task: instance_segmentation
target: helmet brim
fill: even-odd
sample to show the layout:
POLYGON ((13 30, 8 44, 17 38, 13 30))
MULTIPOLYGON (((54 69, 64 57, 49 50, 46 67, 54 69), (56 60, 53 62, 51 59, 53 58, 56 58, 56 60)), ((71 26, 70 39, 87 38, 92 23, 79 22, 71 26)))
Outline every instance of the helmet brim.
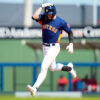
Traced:
POLYGON ((52 12, 45 12, 44 15, 51 15, 49 14, 56 15, 52 12))

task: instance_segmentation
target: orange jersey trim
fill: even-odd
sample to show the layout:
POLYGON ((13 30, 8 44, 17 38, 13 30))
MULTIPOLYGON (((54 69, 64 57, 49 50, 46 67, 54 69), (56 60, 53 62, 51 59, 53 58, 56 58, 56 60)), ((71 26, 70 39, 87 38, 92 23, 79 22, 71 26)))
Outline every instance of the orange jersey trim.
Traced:
POLYGON ((40 21, 37 22, 42 26, 42 22, 40 21))
POLYGON ((60 32, 58 39, 56 43, 60 43, 61 38, 62 36, 62 32, 60 32))

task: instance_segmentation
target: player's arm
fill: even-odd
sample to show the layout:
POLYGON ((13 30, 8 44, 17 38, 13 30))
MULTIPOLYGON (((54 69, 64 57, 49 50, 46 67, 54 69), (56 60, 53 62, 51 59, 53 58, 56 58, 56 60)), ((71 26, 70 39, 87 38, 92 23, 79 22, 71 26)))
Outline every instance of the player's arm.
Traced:
POLYGON ((66 48, 71 55, 73 52, 73 33, 71 29, 68 33, 69 43, 69 44, 66 48))
POLYGON ((71 55, 73 52, 73 33, 69 25, 69 23, 68 25, 65 21, 63 24, 63 30, 65 30, 68 34, 69 44, 66 48, 71 55))
POLYGON ((32 17, 32 19, 37 20, 39 20, 41 12, 42 12, 42 9, 48 6, 51 6, 53 4, 49 3, 46 3, 42 4, 42 6, 38 8, 35 12, 32 17))
POLYGON ((73 43, 73 33, 71 29, 70 30, 68 33, 68 35, 69 43, 73 43))
POLYGON ((37 20, 39 19, 39 15, 41 14, 42 8, 43 7, 39 7, 35 12, 32 17, 32 19, 37 20))

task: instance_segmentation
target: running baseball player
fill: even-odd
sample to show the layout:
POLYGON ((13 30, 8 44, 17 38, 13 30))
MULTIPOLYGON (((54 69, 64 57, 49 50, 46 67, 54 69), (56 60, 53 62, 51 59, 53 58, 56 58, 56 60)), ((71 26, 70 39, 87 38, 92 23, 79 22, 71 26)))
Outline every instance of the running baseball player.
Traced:
POLYGON ((50 3, 44 3, 46 4, 42 4, 42 6, 38 8, 34 14, 33 13, 32 19, 37 21, 37 22, 41 24, 42 28, 42 41, 43 53, 44 57, 43 61, 41 65, 41 70, 35 83, 33 86, 29 85, 27 85, 27 88, 29 92, 30 92, 32 96, 36 94, 37 90, 45 79, 47 74, 48 69, 49 67, 51 71, 65 71, 70 72, 74 79, 75 78, 77 77, 76 72, 73 67, 73 64, 71 63, 67 64, 69 65, 64 65, 60 63, 56 63, 56 59, 55 61, 57 55, 59 54, 60 50, 60 41, 62 34, 62 32, 63 30, 68 33, 69 43, 69 45, 65 48, 69 51, 68 52, 72 54, 73 52, 73 34, 70 27, 64 20, 57 16, 56 15, 56 7, 50 3), (44 13, 42 15, 41 13, 42 9, 44 9, 44 13))

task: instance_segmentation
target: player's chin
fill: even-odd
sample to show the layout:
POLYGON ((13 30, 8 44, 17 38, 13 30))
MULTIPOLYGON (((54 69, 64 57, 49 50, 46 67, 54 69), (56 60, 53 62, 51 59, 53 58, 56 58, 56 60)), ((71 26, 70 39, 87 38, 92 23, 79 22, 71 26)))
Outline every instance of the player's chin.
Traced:
POLYGON ((51 16, 47 16, 48 20, 52 20, 54 18, 51 16))
POLYGON ((53 18, 48 18, 49 21, 53 20, 53 18))
POLYGON ((52 18, 49 18, 47 19, 52 20, 52 18))

